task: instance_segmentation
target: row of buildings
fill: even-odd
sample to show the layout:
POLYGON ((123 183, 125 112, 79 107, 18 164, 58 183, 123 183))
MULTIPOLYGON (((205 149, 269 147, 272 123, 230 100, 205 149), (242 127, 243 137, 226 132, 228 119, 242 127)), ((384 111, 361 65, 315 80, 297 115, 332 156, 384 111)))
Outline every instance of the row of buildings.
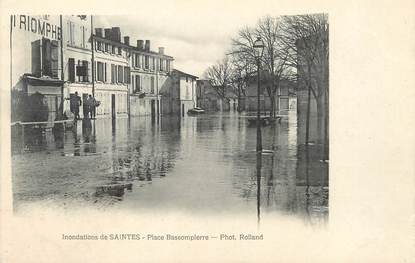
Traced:
MULTIPOLYGON (((121 36, 120 27, 98 28, 93 26, 93 17, 82 15, 58 16, 43 16, 11 15, 11 61, 12 121, 55 120, 62 114, 70 115, 70 99, 77 92, 84 102, 90 94, 101 104, 96 109, 96 117, 119 117, 147 115, 155 116, 163 114, 184 114, 187 110, 196 106, 196 83, 197 77, 173 68, 174 57, 165 54, 165 47, 159 47, 157 52, 152 50, 150 40, 138 40, 134 44, 128 36, 121 36), (41 114, 34 114, 34 109, 46 111, 41 114), (47 107, 38 107, 43 102, 47 107)), ((84 115, 84 108, 80 106, 80 117, 84 115)))
MULTIPOLYGON (((225 111, 234 110, 257 111, 257 83, 256 76, 252 76, 243 95, 238 95, 229 87, 224 98, 218 94, 217 89, 207 80, 203 80, 191 74, 173 68, 174 57, 166 54, 164 47, 158 47, 157 51, 153 51, 150 40, 140 40, 132 41, 129 36, 122 36, 120 27, 102 28, 94 27, 93 17, 84 15, 44 16, 11 15, 11 61, 12 121, 51 121, 65 117, 71 118, 70 98, 78 94, 84 103, 90 94, 101 104, 96 108, 96 117, 120 117, 149 115, 153 117, 165 114, 183 115, 190 109, 197 106, 209 111, 225 111), (42 108, 42 102, 48 106, 42 108)), ((283 85, 282 92, 279 97, 281 109, 288 107, 289 85, 283 85)), ((261 110, 267 111, 270 107, 270 100, 266 93, 265 85, 261 87, 261 110)), ((80 106, 80 118, 84 116, 85 108, 80 106)))

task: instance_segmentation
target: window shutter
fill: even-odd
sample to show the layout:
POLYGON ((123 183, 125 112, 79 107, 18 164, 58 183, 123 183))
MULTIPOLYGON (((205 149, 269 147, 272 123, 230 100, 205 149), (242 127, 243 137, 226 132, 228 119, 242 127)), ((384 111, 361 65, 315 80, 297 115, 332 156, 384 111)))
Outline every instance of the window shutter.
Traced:
POLYGON ((59 68, 59 46, 58 41, 54 40, 51 43, 51 69, 52 77, 54 78, 58 78, 59 68))
POLYGON ((41 40, 37 40, 31 43, 32 55, 32 74, 38 77, 42 76, 41 75, 41 40))
POLYGON ((104 82, 107 82, 107 63, 104 63, 104 82))
POLYGON ((52 76, 51 71, 51 44, 49 39, 43 38, 42 39, 42 75, 48 76, 52 76))
POLYGON ((69 58, 68 61, 68 80, 71 82, 75 82, 75 62, 74 58, 69 58))

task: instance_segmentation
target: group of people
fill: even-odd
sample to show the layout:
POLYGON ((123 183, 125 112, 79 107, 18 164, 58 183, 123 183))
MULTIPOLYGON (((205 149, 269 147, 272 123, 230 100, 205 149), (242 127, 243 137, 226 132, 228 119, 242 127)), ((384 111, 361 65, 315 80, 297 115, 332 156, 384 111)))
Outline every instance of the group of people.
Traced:
MULTIPOLYGON (((84 102, 83 108, 84 112, 84 118, 95 118, 96 114, 96 107, 99 106, 99 102, 91 95, 88 95, 87 99, 84 102)), ((75 119, 80 119, 79 113, 79 109, 81 105, 82 107, 82 102, 81 97, 78 96, 78 92, 75 92, 75 95, 70 98, 69 97, 70 103, 70 108, 71 112, 75 115, 75 119)))

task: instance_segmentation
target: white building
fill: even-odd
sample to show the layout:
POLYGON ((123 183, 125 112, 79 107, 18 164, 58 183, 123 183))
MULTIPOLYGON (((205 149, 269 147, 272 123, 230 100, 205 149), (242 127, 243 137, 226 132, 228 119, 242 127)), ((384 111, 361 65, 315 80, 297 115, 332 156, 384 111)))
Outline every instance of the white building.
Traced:
MULTIPOLYGON (((65 81, 64 88, 64 98, 68 99, 77 92, 81 98, 84 106, 85 99, 93 93, 92 84, 92 53, 90 37, 91 37, 91 17, 84 15, 73 15, 69 16, 63 16, 63 68, 64 72, 63 77, 65 81)), ((70 112, 70 100, 64 100, 64 111, 69 118, 70 112)), ((80 117, 82 118, 84 114, 83 106, 80 106, 80 117)))
POLYGON ((172 65, 173 58, 164 54, 164 48, 160 46, 158 52, 151 51, 150 44, 150 40, 141 40, 137 40, 137 46, 131 46, 131 50, 132 54, 130 62, 131 64, 131 74, 132 74, 130 94, 130 112, 131 116, 151 115, 153 117, 162 114, 161 103, 161 96, 160 92, 166 85, 172 65))
POLYGON ((95 98, 102 103, 96 110, 97 117, 128 117, 128 105, 129 87, 131 79, 129 63, 131 54, 129 44, 129 36, 124 37, 124 42, 121 42, 121 34, 119 26, 105 29, 99 28, 95 28, 94 43, 94 61, 95 81, 94 86, 95 92, 95 98))

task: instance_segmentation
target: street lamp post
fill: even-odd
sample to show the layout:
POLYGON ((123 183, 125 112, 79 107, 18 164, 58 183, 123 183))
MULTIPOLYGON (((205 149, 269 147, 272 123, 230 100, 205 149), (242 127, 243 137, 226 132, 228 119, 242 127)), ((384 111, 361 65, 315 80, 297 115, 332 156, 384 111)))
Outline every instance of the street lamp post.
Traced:
POLYGON ((257 76, 258 80, 257 95, 257 144, 256 149, 257 153, 263 152, 262 151, 262 143, 261 130, 260 109, 260 71, 261 59, 263 51, 264 45, 260 37, 258 37, 253 46, 254 50, 254 54, 257 62, 257 76))

